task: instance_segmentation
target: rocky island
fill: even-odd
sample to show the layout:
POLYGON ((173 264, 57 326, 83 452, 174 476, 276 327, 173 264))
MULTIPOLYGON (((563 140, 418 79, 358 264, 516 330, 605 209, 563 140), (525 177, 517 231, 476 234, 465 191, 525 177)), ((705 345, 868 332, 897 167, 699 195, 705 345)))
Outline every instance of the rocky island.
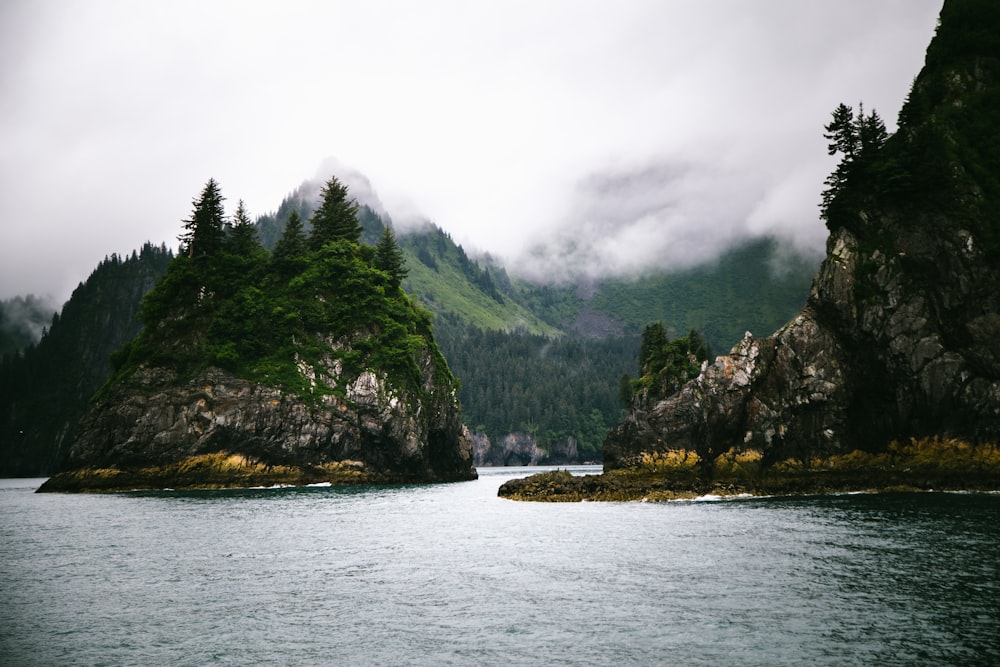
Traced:
POLYGON ((98 491, 318 484, 450 481, 475 478, 470 434, 461 419, 456 382, 432 337, 430 315, 413 304, 399 286, 406 270, 392 231, 387 227, 376 247, 361 244, 356 204, 347 198, 347 188, 334 178, 327 183, 308 235, 295 215, 271 254, 261 247, 241 202, 231 222, 226 221, 219 186, 210 179, 185 223, 181 253, 142 303, 143 333, 113 355, 114 375, 101 390, 79 428, 66 465, 41 487, 40 491, 98 491))
MULTIPOLYGON (((898 131, 889 135, 877 113, 840 105, 826 129, 831 154, 841 154, 841 163, 827 181, 821 211, 830 231, 826 255, 801 314, 766 339, 747 334, 729 353, 708 363, 688 348, 679 352, 694 372, 668 388, 661 381, 639 386, 626 419, 612 430, 604 444, 604 475, 579 478, 556 472, 504 484, 500 496, 527 500, 664 499, 712 493, 803 493, 871 489, 1000 489, 1000 212, 1000 4, 986 0, 946 0, 923 66, 899 115, 898 131)), ((649 366, 653 356, 640 360, 647 375, 662 375, 664 367, 649 366)))

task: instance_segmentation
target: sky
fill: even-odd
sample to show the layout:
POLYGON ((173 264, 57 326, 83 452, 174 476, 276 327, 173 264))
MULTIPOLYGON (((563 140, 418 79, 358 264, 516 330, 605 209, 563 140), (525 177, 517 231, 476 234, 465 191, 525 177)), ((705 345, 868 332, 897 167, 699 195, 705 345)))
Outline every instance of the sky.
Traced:
POLYGON ((653 268, 679 268, 707 260, 747 238, 773 233, 801 251, 821 253, 827 233, 817 212, 824 179, 835 165, 821 133, 840 102, 878 110, 891 130, 936 26, 941 0, 462 0, 248 1, 6 0, 0 4, 0 299, 31 293, 63 301, 107 254, 127 254, 147 241, 176 247, 182 221, 208 178, 219 181, 231 212, 241 198, 252 215, 271 212, 303 181, 340 171, 364 174, 400 230, 429 218, 472 253, 489 252, 520 276, 557 279, 629 274, 653 268))

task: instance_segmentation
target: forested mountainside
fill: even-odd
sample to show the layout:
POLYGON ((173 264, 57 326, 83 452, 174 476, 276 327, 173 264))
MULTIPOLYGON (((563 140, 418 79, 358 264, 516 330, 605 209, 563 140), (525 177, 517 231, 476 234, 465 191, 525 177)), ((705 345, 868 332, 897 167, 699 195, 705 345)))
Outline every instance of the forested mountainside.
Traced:
MULTIPOLYGON (((498 262, 487 257, 472 258, 441 229, 429 224, 398 238, 408 272, 401 286, 434 315, 435 338, 461 384, 459 395, 467 424, 496 443, 511 432, 526 434, 544 451, 573 440, 581 460, 598 460, 605 430, 620 417, 621 376, 636 375, 640 333, 646 324, 661 320, 672 335, 683 335, 693 327, 703 332, 713 351, 724 352, 747 331, 771 331, 792 316, 804 302, 815 266, 809 258, 787 258, 773 239, 759 239, 736 248, 709 265, 680 272, 663 272, 581 286, 540 285, 512 279, 498 262)), ((0 381, 5 388, 0 421, 5 436, 0 444, 0 474, 45 474, 65 452, 67 434, 54 437, 55 424, 75 424, 86 402, 110 371, 109 352, 139 331, 138 300, 163 274, 169 257, 164 249, 146 248, 135 257, 104 262, 86 284, 103 284, 101 307, 88 301, 91 290, 77 291, 53 327, 59 330, 57 338, 75 338, 81 350, 93 351, 68 357, 47 341, 24 350, 25 361, 5 364, 0 381), (77 389, 79 397, 74 403, 40 399, 62 389, 52 388, 79 373, 92 379, 77 389), (141 275, 142 289, 115 287, 122 302, 107 301, 111 283, 132 284, 125 275, 111 272, 117 262, 141 275), (108 332, 95 325, 75 325, 68 312, 95 312, 107 308, 108 332), (53 370, 24 372, 28 366, 53 370)), ((307 233, 320 185, 308 182, 291 193, 275 212, 258 217, 254 226, 264 248, 277 245, 294 210, 307 233)), ((362 243, 375 244, 390 221, 369 206, 358 207, 362 243)))
POLYGON ((88 278, 77 287, 60 312, 53 317, 40 341, 12 354, 4 354, 0 369, 0 475, 34 475, 50 473, 66 455, 77 425, 95 391, 104 383, 111 371, 110 355, 122 345, 137 336, 141 328, 137 316, 140 300, 162 276, 174 254, 165 247, 147 244, 127 257, 112 255, 101 262, 88 278))

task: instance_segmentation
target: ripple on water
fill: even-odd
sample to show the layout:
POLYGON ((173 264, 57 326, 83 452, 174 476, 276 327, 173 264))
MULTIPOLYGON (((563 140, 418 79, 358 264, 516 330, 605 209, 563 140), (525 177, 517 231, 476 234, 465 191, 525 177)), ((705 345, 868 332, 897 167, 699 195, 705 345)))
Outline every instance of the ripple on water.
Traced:
POLYGON ((31 485, 0 486, 0 591, 0 638, 5 664, 241 664, 271 662, 283 664, 663 664, 997 664, 1000 660, 994 633, 1000 622, 996 545, 1000 543, 1000 496, 939 494, 755 499, 657 504, 623 503, 530 504, 498 499, 495 490, 513 471, 488 470, 477 481, 418 487, 272 489, 193 493, 156 492, 102 496, 34 495, 31 485))

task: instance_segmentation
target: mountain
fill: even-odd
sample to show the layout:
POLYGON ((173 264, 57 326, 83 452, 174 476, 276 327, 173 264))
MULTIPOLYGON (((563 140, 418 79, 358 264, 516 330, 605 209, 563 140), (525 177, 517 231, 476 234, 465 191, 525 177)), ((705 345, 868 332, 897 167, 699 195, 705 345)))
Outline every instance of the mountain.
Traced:
MULTIPOLYGON (((897 133, 889 136, 877 115, 841 105, 826 128, 832 149, 843 156, 827 183, 823 209, 830 231, 826 255, 802 312, 768 338, 745 337, 727 354, 704 364, 700 373, 668 397, 639 393, 627 418, 612 430, 604 446, 605 479, 589 482, 597 495, 610 493, 609 482, 631 476, 634 495, 720 488, 774 493, 883 487, 984 489, 1000 488, 1000 112, 1000 4, 986 0, 946 0, 935 37, 900 115, 897 133)), ((526 490, 511 486, 506 493, 528 495, 541 491, 537 484, 526 490)), ((541 481, 564 487, 562 479, 541 481)))

